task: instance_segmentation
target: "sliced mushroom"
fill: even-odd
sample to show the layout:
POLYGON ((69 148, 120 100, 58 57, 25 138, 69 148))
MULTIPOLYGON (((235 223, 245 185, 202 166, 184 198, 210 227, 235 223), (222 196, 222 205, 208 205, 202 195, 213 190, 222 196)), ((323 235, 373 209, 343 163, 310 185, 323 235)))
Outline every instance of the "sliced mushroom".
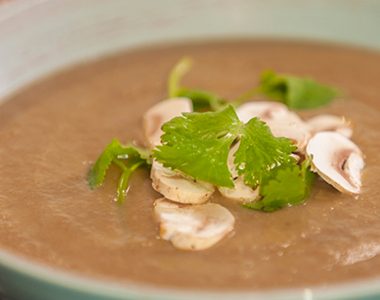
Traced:
POLYGON ((268 125, 275 137, 285 137, 291 139, 297 147, 299 152, 303 152, 310 136, 309 128, 306 124, 296 113, 289 111, 285 105, 277 102, 270 102, 267 101, 263 102, 248 102, 238 107, 236 111, 239 118, 242 122, 247 122, 254 117, 258 117, 268 125))
POLYGON ((263 101, 253 101, 251 102, 247 102, 239 106, 236 110, 238 116, 241 121, 247 123, 251 119, 255 117, 259 118, 265 122, 273 119, 285 116, 289 113, 289 111, 286 106, 282 104, 277 102, 263 101))
POLYGON ((303 153, 311 135, 307 127, 304 123, 290 121, 285 118, 283 119, 277 119, 267 122, 267 124, 271 130, 273 135, 276 137, 285 137, 293 141, 294 145, 297 146, 297 151, 303 153))
POLYGON ((244 183, 243 177, 239 177, 234 180, 234 188, 218 187, 219 192, 225 197, 242 203, 249 203, 254 201, 258 199, 259 197, 259 189, 253 189, 244 183))
POLYGON ((207 183, 195 181, 189 178, 185 178, 182 174, 172 171, 156 161, 154 161, 152 165, 151 172, 152 185, 154 189, 160 193, 169 200, 185 204, 200 204, 205 202, 208 200, 215 190, 213 185, 207 183))
POLYGON ((163 124, 167 122, 173 118, 180 115, 184 112, 192 112, 192 103, 190 99, 186 98, 173 98, 162 101, 158 103, 152 107, 144 114, 143 119, 143 123, 144 133, 150 147, 152 148, 159 144, 160 144, 160 138, 162 134, 161 128, 163 124))
POLYGON ((306 151, 308 156, 311 157, 313 167, 322 178, 341 192, 353 194, 359 194, 361 189, 361 172, 365 164, 361 150, 350 140, 346 137, 338 133, 325 131, 318 133, 311 138, 307 146, 306 151))
POLYGON ((199 205, 182 205, 169 201, 163 197, 155 201, 154 206, 154 212, 156 217, 160 224, 160 235, 162 239, 170 241, 176 248, 184 250, 203 250, 211 247, 222 239, 233 230, 235 220, 233 215, 225 208, 218 204, 210 203, 199 205))
POLYGON ((352 136, 353 131, 350 122, 343 117, 332 115, 324 114, 326 115, 320 115, 309 119, 306 123, 309 127, 312 134, 323 131, 334 131, 339 133, 349 138, 352 136))
POLYGON ((234 188, 218 187, 219 192, 225 197, 242 203, 247 203, 252 202, 259 198, 259 194, 258 189, 253 189, 244 183, 244 181, 242 177, 238 175, 234 162, 234 155, 236 151, 237 151, 239 147, 239 143, 236 143, 231 149, 229 153, 227 164, 230 171, 233 177, 234 184, 234 188))

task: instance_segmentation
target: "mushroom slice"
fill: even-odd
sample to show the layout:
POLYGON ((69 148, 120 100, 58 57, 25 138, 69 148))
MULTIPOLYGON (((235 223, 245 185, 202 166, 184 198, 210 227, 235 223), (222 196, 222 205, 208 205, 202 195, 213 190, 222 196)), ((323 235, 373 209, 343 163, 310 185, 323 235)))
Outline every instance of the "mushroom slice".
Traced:
POLYGON ((255 201, 259 196, 259 189, 253 189, 244 183, 244 179, 240 176, 239 176, 234 163, 235 154, 239 147, 240 143, 236 143, 231 149, 228 156, 227 164, 230 171, 233 177, 234 184, 233 188, 222 187, 218 187, 219 192, 225 197, 242 203, 249 203, 255 201))
POLYGON ((283 104, 277 102, 263 101, 253 101, 251 102, 247 102, 239 106, 236 110, 238 116, 241 121, 247 123, 251 118, 257 117, 264 121, 266 121, 285 116, 290 113, 287 107, 283 104))
POLYGON ((184 250, 203 250, 211 247, 222 239, 233 230, 235 220, 233 215, 225 208, 218 204, 210 203, 199 205, 182 205, 169 201, 163 197, 154 201, 154 213, 160 224, 160 235, 162 239, 170 241, 176 248, 184 250))
POLYGON ((182 174, 173 171, 165 167, 155 160, 152 165, 151 172, 152 185, 155 190, 171 201, 187 204, 200 204, 206 202, 214 192, 214 186, 208 183, 195 181, 192 179, 183 177, 182 174))
POLYGON ((339 133, 349 138, 352 136, 353 131, 350 122, 343 117, 332 115, 324 114, 326 115, 320 115, 309 119, 306 123, 309 127, 312 134, 322 131, 334 131, 339 133))
POLYGON ((313 167, 322 178, 341 192, 353 194, 359 194, 361 187, 361 172, 365 164, 361 150, 350 140, 346 137, 338 133, 325 131, 318 133, 311 138, 307 146, 306 151, 308 156, 311 157, 313 167))
POLYGON ((259 189, 253 189, 249 186, 245 184, 243 178, 241 177, 237 177, 239 178, 234 179, 234 188, 218 187, 219 192, 225 197, 242 203, 249 203, 254 201, 258 199, 259 197, 259 189))
POLYGON ((285 119, 280 119, 269 121, 268 120, 267 124, 271 130, 272 134, 276 137, 285 137, 291 140, 297 147, 297 151, 303 153, 311 135, 307 127, 304 123, 294 122, 288 120, 284 118, 285 119))
POLYGON ((161 129, 162 125, 177 116, 179 116, 184 112, 192 112, 192 103, 190 99, 186 98, 172 98, 160 102, 153 106, 144 114, 143 119, 143 123, 144 133, 150 147, 152 148, 160 144, 160 138, 163 133, 161 129))
POLYGON ((272 102, 266 101, 264 102, 248 102, 238 107, 236 111, 239 119, 244 122, 248 122, 252 117, 257 117, 266 123, 271 130, 274 136, 279 137, 285 137, 291 139, 297 147, 299 152, 303 152, 304 149, 310 137, 309 128, 306 124, 296 113, 289 111, 285 105, 277 102, 272 102))

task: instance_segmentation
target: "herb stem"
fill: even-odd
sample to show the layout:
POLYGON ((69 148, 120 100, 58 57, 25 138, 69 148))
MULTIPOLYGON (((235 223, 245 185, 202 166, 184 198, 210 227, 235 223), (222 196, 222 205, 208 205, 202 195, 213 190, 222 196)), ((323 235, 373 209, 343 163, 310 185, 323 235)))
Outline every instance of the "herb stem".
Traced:
POLYGON ((126 167, 123 163, 119 161, 119 163, 123 164, 124 169, 120 177, 118 182, 117 195, 117 203, 121 204, 124 200, 129 188, 129 185, 128 187, 130 177, 133 172, 145 162, 141 161, 140 161, 136 163, 129 167, 126 167))
POLYGON ((168 93, 170 98, 177 97, 178 95, 180 85, 180 81, 185 74, 189 71, 193 64, 192 59, 188 57, 184 57, 174 66, 169 75, 168 84, 168 93))

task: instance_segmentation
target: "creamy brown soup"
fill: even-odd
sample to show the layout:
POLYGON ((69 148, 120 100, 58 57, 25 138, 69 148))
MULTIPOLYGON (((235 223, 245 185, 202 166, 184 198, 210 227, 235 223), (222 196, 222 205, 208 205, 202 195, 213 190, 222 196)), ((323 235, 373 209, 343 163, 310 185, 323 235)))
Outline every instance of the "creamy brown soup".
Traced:
POLYGON ((316 44, 269 41, 235 41, 160 47, 140 49, 76 67, 47 78, 17 93, 0 107, 0 247, 38 262, 85 275, 123 282, 133 281, 159 285, 206 289, 260 289, 320 285, 378 276, 380 272, 380 143, 379 135, 380 117, 380 54, 363 50, 316 44), (211 249, 198 252, 177 251, 169 242, 158 239, 158 224, 153 220, 152 203, 160 195, 152 189, 148 171, 141 170, 133 176, 127 200, 122 206, 113 201, 118 172, 114 168, 102 188, 92 191, 87 186, 86 175, 91 163, 114 136, 126 141, 136 140, 142 142, 141 115, 155 103, 166 97, 166 82, 168 71, 183 55, 191 55, 197 64, 185 79, 186 85, 215 91, 225 97, 232 98, 255 85, 261 71, 268 68, 281 72, 312 76, 319 81, 339 87, 346 92, 346 101, 337 101, 327 108, 306 112, 304 117, 327 112, 346 116, 354 125, 354 140, 366 154, 363 193, 357 198, 341 194, 324 182, 318 181, 309 200, 303 205, 269 213, 248 210, 216 193, 211 200, 227 207, 236 218, 235 232, 211 249))

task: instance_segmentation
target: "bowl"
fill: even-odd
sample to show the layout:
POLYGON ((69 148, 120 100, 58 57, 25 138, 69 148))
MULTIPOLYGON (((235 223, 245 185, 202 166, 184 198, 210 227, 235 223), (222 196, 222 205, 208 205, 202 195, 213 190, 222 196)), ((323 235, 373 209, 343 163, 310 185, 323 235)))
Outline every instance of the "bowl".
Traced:
MULTIPOLYGON (((278 0, 262 1, 245 0, 233 1, 211 0, 199 1, 181 0, 141 1, 119 0, 108 1, 96 0, 89 1, 83 0, 31 0, 27 1, 6 1, 0 5, 0 102, 5 101, 10 94, 35 80, 62 68, 81 62, 88 61, 123 50, 150 44, 194 40, 264 37, 287 39, 317 40, 357 46, 380 50, 380 36, 378 32, 380 25, 380 2, 375 0, 344 0, 326 1, 278 0)), ((24 258, 0 249, 0 292, 13 299, 43 300, 48 299, 99 299, 190 299, 261 299, 380 299, 380 278, 315 288, 290 289, 260 292, 207 292, 161 288, 135 283, 120 285, 113 282, 100 281, 71 274, 29 261, 24 258)))

